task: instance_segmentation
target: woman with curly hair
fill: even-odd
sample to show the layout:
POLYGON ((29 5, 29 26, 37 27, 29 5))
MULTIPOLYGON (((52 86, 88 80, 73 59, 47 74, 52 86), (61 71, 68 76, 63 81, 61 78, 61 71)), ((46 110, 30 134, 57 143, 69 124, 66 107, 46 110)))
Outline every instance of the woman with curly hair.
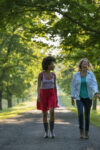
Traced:
POLYGON ((80 60, 78 68, 79 68, 79 71, 75 73, 75 75, 73 77, 72 86, 71 97, 72 105, 74 105, 75 104, 74 99, 76 99, 76 101, 78 112, 79 123, 80 133, 80 138, 83 139, 83 138, 87 139, 89 138, 88 134, 89 130, 90 114, 90 111, 92 103, 92 98, 94 95, 99 98, 98 91, 98 87, 96 79, 94 73, 90 71, 92 68, 92 66, 88 60, 89 59, 84 58, 80 60), (85 118, 85 132, 84 130, 83 113, 83 108, 84 106, 85 118))
POLYGON ((48 110, 50 110, 50 123, 49 121, 50 129, 50 137, 53 138, 55 137, 54 132, 54 108, 58 107, 57 102, 57 94, 56 81, 56 77, 55 73, 51 72, 52 71, 53 71, 55 67, 54 65, 55 61, 56 61, 54 57, 50 56, 46 57, 45 57, 42 62, 42 67, 43 71, 38 75, 38 86, 37 91, 38 95, 37 100, 37 109, 42 110, 43 114, 43 121, 45 133, 45 138, 48 138, 48 110))

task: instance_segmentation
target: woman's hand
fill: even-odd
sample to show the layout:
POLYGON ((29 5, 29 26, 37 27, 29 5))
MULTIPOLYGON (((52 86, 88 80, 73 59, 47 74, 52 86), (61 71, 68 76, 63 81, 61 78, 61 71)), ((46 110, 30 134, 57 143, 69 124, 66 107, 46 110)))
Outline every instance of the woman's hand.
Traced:
POLYGON ((95 95, 100 101, 100 97, 99 93, 96 93, 95 95))
POLYGON ((74 107, 75 103, 74 98, 71 98, 71 102, 74 107))

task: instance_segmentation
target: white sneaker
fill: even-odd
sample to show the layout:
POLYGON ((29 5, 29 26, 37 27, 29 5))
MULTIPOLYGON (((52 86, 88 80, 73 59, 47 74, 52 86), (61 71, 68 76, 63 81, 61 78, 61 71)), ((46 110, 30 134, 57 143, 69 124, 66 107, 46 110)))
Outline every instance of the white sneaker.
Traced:
POLYGON ((51 132, 50 130, 50 138, 55 138, 55 136, 54 132, 51 132))
POLYGON ((48 138, 48 134, 49 133, 45 132, 44 138, 48 138))

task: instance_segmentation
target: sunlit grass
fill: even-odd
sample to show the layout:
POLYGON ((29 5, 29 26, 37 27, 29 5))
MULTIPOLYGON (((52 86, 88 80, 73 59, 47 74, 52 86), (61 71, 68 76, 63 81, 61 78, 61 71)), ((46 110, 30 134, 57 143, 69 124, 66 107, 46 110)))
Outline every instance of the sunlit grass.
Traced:
POLYGON ((27 112, 27 111, 35 109, 35 99, 35 98, 28 101, 26 101, 22 103, 18 104, 15 106, 11 108, 9 108, 6 110, 0 111, 0 120, 13 117, 21 114, 22 113, 27 112))
POLYGON ((95 126, 100 127, 100 110, 97 109, 97 111, 92 110, 91 113, 91 118, 90 116, 91 120, 91 124, 92 122, 95 126))
MULTIPOLYGON (((77 110, 76 105, 74 106, 71 105, 71 100, 70 96, 69 96, 65 93, 61 91, 61 96, 62 104, 63 102, 64 106, 68 107, 66 108, 70 110, 73 112, 77 115, 77 110)), ((90 120, 91 123, 98 127, 100 127, 100 102, 98 102, 98 106, 96 111, 95 111, 91 109, 90 120)))

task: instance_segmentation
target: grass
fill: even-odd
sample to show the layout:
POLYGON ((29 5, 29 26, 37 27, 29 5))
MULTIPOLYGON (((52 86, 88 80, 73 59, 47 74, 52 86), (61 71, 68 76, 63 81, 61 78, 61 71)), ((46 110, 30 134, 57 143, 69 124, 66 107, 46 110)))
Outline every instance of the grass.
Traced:
MULTIPOLYGON (((3 99, 2 102, 2 108, 3 110, 7 110, 8 108, 8 103, 6 99, 3 99)), ((17 104, 17 99, 15 98, 13 98, 12 102, 12 106, 16 106, 18 103, 17 104)), ((22 101, 22 99, 19 99, 19 103, 23 102, 22 101)))
POLYGON ((22 113, 26 112, 27 111, 35 109, 35 98, 36 100, 35 96, 34 98, 28 101, 23 102, 19 104, 18 104, 15 106, 11 108, 9 108, 5 110, 0 111, 0 120, 7 119, 5 118, 10 118, 21 114, 22 113))
POLYGON ((100 127, 100 110, 94 111, 93 109, 91 112, 91 118, 90 116, 91 123, 98 127, 100 127))
MULTIPOLYGON (((10 118, 21 114, 22 113, 26 112, 27 111, 35 109, 35 101, 36 97, 34 95, 34 98, 28 101, 22 102, 13 107, 8 109, 4 109, 3 111, 0 111, 0 120, 7 119, 5 118, 10 118)), ((77 116, 77 109, 75 105, 74 108, 71 104, 70 99, 69 95, 68 97, 67 94, 61 91, 60 90, 60 95, 62 102, 67 108, 68 109, 75 113, 77 116)), ((91 123, 98 127, 100 127, 100 106, 98 106, 97 109, 97 111, 91 110, 91 114, 90 119, 91 123)), ((100 102, 99 103, 100 105, 100 102)))
MULTIPOLYGON (((67 97, 67 94, 61 91, 60 90, 60 95, 62 102, 64 105, 65 107, 66 105, 67 109, 71 110, 73 112, 77 115, 77 110, 76 106, 72 106, 71 103, 71 99, 68 95, 67 97)), ((90 122, 94 125, 100 128, 100 103, 98 100, 98 106, 96 111, 95 111, 91 109, 90 122)))

